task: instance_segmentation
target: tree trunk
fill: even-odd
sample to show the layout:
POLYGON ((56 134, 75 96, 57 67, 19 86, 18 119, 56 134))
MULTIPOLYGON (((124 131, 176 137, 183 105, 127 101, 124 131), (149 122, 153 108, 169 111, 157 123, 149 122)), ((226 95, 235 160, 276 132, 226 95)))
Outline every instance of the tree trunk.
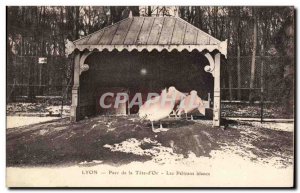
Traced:
POLYGON ((250 88, 249 101, 253 101, 253 91, 255 76, 256 60, 255 61, 256 57, 256 53, 257 41, 257 22, 254 10, 253 12, 254 21, 253 24, 254 22, 253 35, 253 45, 252 54, 251 67, 250 84, 250 88))
POLYGON ((152 14, 151 7, 152 6, 148 6, 148 12, 147 10, 148 13, 149 18, 152 14))
POLYGON ((233 100, 232 93, 232 76, 231 67, 230 63, 227 63, 228 69, 228 76, 229 90, 229 100, 232 101, 233 100))
POLYGON ((196 26, 200 28, 202 31, 203 29, 203 25, 202 16, 202 12, 201 7, 197 6, 196 9, 196 15, 197 19, 196 26))
MULTIPOLYGON (((260 75, 260 84, 261 82, 260 86, 261 90, 260 88, 260 97, 261 113, 261 124, 263 121, 263 117, 264 113, 263 115, 264 97, 264 61, 265 57, 263 57, 264 55, 264 43, 262 43, 261 48, 261 58, 260 75)), ((264 42, 263 40, 262 42, 264 42)))
POLYGON ((28 101, 30 102, 34 102, 35 98, 34 87, 34 70, 35 60, 31 58, 30 57, 30 62, 28 64, 28 69, 29 67, 28 74, 29 77, 28 82, 28 101))
POLYGON ((238 93, 238 100, 241 100, 241 63, 240 58, 241 60, 240 55, 240 45, 238 41, 237 50, 237 75, 238 87, 238 91, 237 89, 238 93))
POLYGON ((73 24, 74 29, 73 33, 74 40, 79 39, 79 8, 80 8, 79 6, 75 6, 74 9, 75 9, 74 12, 74 26, 73 24))

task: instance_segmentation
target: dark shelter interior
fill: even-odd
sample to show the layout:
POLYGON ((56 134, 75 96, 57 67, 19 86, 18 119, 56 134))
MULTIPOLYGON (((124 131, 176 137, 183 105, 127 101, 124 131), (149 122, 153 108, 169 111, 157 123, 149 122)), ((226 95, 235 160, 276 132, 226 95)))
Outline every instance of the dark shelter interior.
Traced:
MULTIPOLYGON (((207 100, 210 92, 211 97, 213 93, 214 80, 211 74, 204 71, 204 67, 210 63, 203 54, 198 51, 189 52, 185 50, 178 52, 176 49, 171 52, 164 50, 161 52, 154 50, 150 52, 145 50, 141 52, 134 50, 130 52, 126 50, 120 52, 115 50, 111 52, 104 50, 101 52, 94 52, 86 59, 86 63, 89 64, 89 70, 81 74, 80 79, 80 117, 89 116, 99 114, 107 114, 106 110, 100 108, 99 101, 100 95, 106 92, 125 92, 129 94, 129 100, 132 100, 135 93, 142 93, 144 103, 148 93, 153 92, 160 94, 161 90, 174 86, 180 91, 189 93, 192 90, 196 90, 201 98, 207 100)), ((127 113, 133 114, 138 112, 138 106, 133 106, 129 111, 127 108, 127 113)))

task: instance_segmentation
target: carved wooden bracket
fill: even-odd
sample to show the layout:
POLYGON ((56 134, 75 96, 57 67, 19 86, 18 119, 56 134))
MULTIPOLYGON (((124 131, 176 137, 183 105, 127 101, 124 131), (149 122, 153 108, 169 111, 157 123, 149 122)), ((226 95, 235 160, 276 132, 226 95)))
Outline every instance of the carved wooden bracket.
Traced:
POLYGON ((206 53, 205 56, 208 60, 209 61, 209 65, 206 65, 204 68, 205 71, 211 73, 214 78, 214 76, 215 62, 213 58, 210 53, 206 53))
POLYGON ((85 61, 88 56, 94 52, 84 52, 81 57, 80 60, 80 76, 81 74, 81 73, 88 70, 89 69, 89 65, 84 63, 86 62, 85 61))

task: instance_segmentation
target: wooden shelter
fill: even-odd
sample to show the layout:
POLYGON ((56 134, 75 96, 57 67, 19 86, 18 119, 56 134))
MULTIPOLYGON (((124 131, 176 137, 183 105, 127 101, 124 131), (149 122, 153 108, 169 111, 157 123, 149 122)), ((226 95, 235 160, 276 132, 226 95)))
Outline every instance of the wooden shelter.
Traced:
POLYGON ((199 90, 202 94, 207 91, 207 87, 212 85, 213 103, 213 126, 220 126, 220 76, 221 58, 226 58, 227 52, 227 41, 221 41, 204 32, 178 17, 129 17, 119 22, 95 32, 73 42, 69 41, 66 45, 67 53, 75 52, 74 65, 74 81, 72 92, 71 121, 76 121, 82 118, 96 113, 95 101, 98 100, 95 93, 108 88, 116 89, 117 88, 141 89, 146 88, 153 90, 172 85, 187 91, 191 89, 199 90), (138 72, 143 72, 143 76, 138 72))

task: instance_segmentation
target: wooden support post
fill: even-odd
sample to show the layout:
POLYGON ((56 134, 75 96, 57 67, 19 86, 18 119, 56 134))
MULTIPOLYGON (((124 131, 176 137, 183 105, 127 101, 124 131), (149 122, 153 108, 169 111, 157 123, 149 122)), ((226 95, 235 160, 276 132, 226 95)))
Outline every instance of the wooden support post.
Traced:
POLYGON ((79 87, 80 81, 79 83, 80 73, 80 53, 79 51, 74 53, 75 54, 74 65, 74 74, 73 79, 74 77, 74 83, 72 89, 72 96, 71 113, 71 122, 74 122, 79 120, 80 107, 79 106, 79 87))
POLYGON ((220 81, 220 57, 221 57, 220 53, 217 53, 215 56, 214 62, 215 64, 214 73, 214 101, 213 118, 213 126, 219 127, 220 126, 221 116, 221 98, 220 81))
POLYGON ((210 53, 206 53, 205 56, 208 60, 209 61, 209 65, 205 66, 204 70, 212 74, 214 78, 214 96, 213 115, 213 126, 218 127, 220 126, 221 118, 221 101, 220 76, 220 60, 221 54, 219 53, 216 54, 214 60, 212 57, 210 53))
POLYGON ((74 81, 72 89, 72 95, 71 114, 71 121, 74 122, 80 120, 80 97, 79 93, 80 89, 80 77, 81 73, 88 70, 89 69, 89 65, 85 63, 86 58, 93 52, 85 52, 81 55, 79 51, 74 53, 75 54, 74 63, 74 81))

